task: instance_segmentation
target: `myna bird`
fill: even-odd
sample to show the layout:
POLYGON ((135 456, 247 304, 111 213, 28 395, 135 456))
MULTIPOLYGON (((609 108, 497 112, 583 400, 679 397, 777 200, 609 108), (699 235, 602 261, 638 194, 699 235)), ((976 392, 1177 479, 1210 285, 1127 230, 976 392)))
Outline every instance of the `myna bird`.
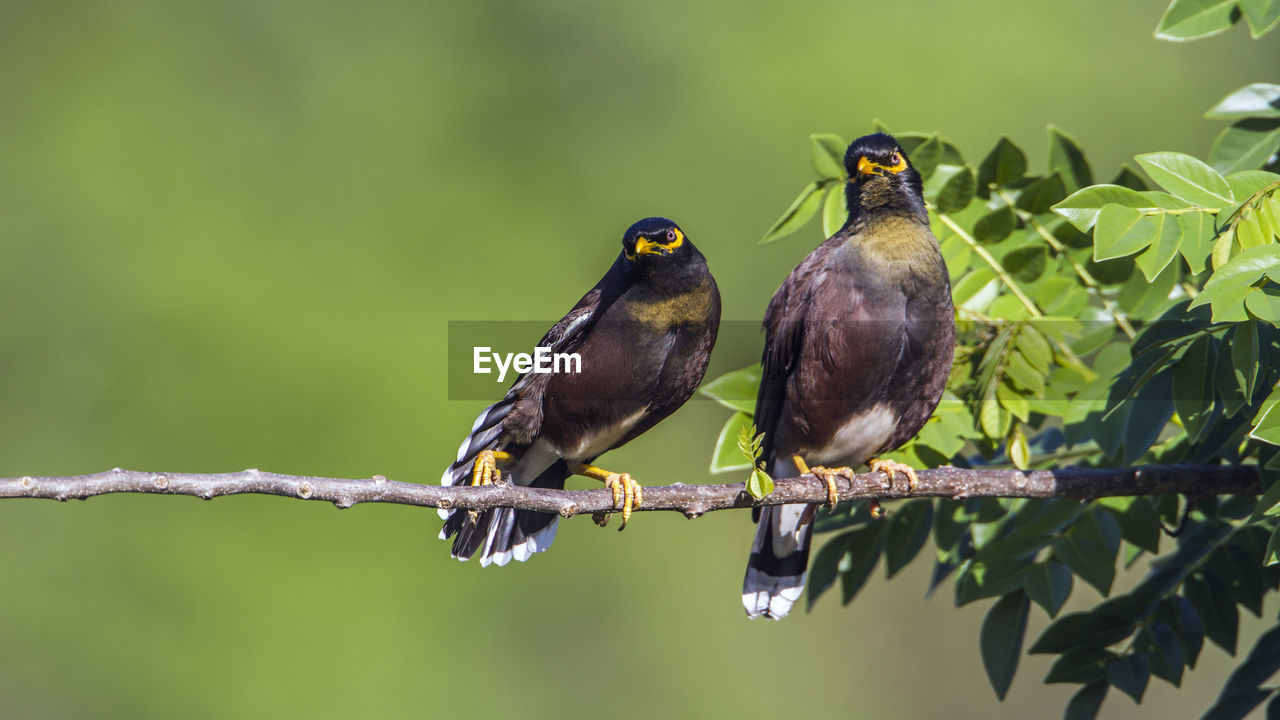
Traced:
MULTIPOLYGON (((554 353, 577 353, 581 364, 566 363, 558 373, 527 373, 517 378, 503 399, 482 411, 459 449, 457 460, 442 474, 442 485, 489 484, 499 479, 525 486, 561 488, 572 473, 604 481, 623 516, 620 530, 643 500, 639 486, 626 474, 607 471, 591 465, 600 455, 639 436, 685 403, 702 381, 719 326, 721 299, 704 257, 674 222, 658 217, 638 221, 624 233, 622 251, 606 274, 538 343, 554 353)), ((485 511, 439 511, 445 521, 440 538, 454 537, 452 556, 464 560, 478 553, 481 565, 504 565, 514 558, 521 561, 550 547, 557 528, 557 514, 499 508, 485 511)))
MULTIPOLYGON (((920 178, 896 140, 880 132, 854 140, 845 154, 847 223, 792 270, 769 303, 764 320, 763 372, 754 417, 763 438, 762 458, 774 478, 813 473, 827 481, 832 508, 836 501, 836 477, 851 477, 852 468, 866 463, 874 470, 903 472, 914 489, 915 471, 903 464, 873 459, 900 446, 920 430, 939 402, 951 367, 955 343, 955 326, 948 273, 936 237, 931 233, 920 178)), ((816 505, 768 506, 756 515, 758 524, 744 582, 743 603, 749 617, 783 618, 803 591, 816 505)))

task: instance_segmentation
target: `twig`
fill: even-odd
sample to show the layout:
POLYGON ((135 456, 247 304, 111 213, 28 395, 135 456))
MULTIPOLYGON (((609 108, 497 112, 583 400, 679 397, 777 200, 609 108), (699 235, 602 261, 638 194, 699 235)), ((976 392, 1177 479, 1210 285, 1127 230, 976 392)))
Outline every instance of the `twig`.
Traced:
MULTIPOLYGON (((225 474, 160 473, 117 469, 95 474, 65 477, 28 477, 0 479, 0 498, 82 499, 112 493, 138 493, 188 495, 207 499, 232 494, 264 494, 329 502, 340 508, 372 502, 473 510, 507 507, 557 513, 564 517, 615 510, 609 490, 559 490, 503 485, 480 487, 445 487, 392 481, 380 476, 360 480, 284 475, 253 469, 225 474)), ((850 481, 840 480, 840 500, 942 497, 1076 498, 1086 500, 1100 497, 1176 493, 1218 494, 1259 493, 1259 475, 1253 466, 1190 466, 1170 465, 1107 469, 1069 468, 1023 472, 1015 470, 941 468, 919 471, 919 487, 911 494, 901 480, 890 489, 882 472, 856 474, 850 481)), ((646 486, 642 510, 674 510, 693 518, 710 511, 797 502, 822 503, 828 498, 825 483, 811 476, 775 480, 775 492, 760 501, 747 494, 743 484, 646 486)))
POLYGON ((940 221, 955 233, 968 245, 970 249, 982 258, 994 273, 1010 290, 1024 306, 1032 318, 1038 318, 1043 317, 1043 313, 1031 298, 1027 296, 1011 275, 1006 271, 1002 264, 998 261, 971 235, 947 214, 938 212, 937 216, 940 221))

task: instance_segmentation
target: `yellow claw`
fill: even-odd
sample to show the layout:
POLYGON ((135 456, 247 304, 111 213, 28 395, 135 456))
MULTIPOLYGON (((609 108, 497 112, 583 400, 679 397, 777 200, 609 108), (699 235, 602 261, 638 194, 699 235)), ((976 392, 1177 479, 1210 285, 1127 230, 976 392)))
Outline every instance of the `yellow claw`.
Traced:
MULTIPOLYGON (((492 484, 501 479, 502 473, 498 465, 499 461, 509 461, 512 457, 510 453, 504 451, 482 450, 477 453, 473 468, 471 486, 483 486, 492 484)), ((474 510, 467 511, 469 521, 474 525, 478 521, 479 512, 474 510)))
POLYGON ((819 466, 809 467, 800 455, 792 455, 799 475, 811 474, 824 480, 827 485, 828 493, 828 506, 833 510, 839 503, 837 478, 843 477, 851 482, 853 477, 853 470, 849 467, 830 468, 819 466))
POLYGON ((642 487, 633 480, 629 474, 610 473, 605 482, 606 486, 612 489, 615 506, 622 502, 621 508, 622 520, 618 530, 624 530, 634 509, 640 507, 643 498, 642 487))
MULTIPOLYGON (((622 515, 622 522, 619 527, 619 531, 625 528, 634 510, 639 508, 643 502, 643 488, 626 473, 616 473, 583 463, 570 465, 570 469, 574 473, 602 481, 612 492, 614 505, 619 508, 622 515)), ((607 520, 607 515, 601 519, 596 519, 596 524, 603 527, 607 520)))
POLYGON ((472 486, 480 486, 493 484, 501 478, 502 473, 498 466, 498 461, 509 461, 512 455, 504 451, 483 450, 478 453, 473 466, 472 481, 472 486))
POLYGON ((888 477, 889 489, 892 489, 894 480, 897 472, 901 472, 908 477, 908 494, 913 493, 918 485, 918 478, 914 469, 907 465, 893 460, 886 460, 872 459, 868 464, 869 469, 874 472, 884 472, 888 477))

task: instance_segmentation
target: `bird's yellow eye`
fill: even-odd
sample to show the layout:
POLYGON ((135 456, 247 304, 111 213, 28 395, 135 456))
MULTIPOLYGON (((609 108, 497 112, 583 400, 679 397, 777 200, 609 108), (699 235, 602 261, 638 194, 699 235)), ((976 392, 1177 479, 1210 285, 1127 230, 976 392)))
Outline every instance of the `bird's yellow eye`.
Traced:
POLYGON ((902 162, 902 157, 900 153, 894 152, 891 157, 891 162, 896 165, 902 162))
POLYGON ((672 242, 676 239, 676 235, 673 229, 666 232, 666 239, 668 242, 672 242))

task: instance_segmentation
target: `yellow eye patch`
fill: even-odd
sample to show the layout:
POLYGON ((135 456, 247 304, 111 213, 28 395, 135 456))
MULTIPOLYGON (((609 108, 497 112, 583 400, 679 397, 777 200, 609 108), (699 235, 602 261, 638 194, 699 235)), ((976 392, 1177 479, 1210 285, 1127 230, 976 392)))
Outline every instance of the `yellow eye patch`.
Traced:
POLYGON ((634 261, 638 255, 655 254, 664 255, 672 253, 683 244, 684 236, 682 231, 677 228, 669 231, 674 235, 674 239, 664 243, 648 239, 642 236, 637 239, 634 252, 625 254, 627 259, 634 261))
POLYGON ((858 173, 867 175, 872 174, 884 174, 879 171, 885 171, 896 174, 901 172, 907 168, 906 158, 901 153, 895 152, 892 157, 894 164, 886 166, 875 162, 864 156, 859 159, 857 166, 858 173))

